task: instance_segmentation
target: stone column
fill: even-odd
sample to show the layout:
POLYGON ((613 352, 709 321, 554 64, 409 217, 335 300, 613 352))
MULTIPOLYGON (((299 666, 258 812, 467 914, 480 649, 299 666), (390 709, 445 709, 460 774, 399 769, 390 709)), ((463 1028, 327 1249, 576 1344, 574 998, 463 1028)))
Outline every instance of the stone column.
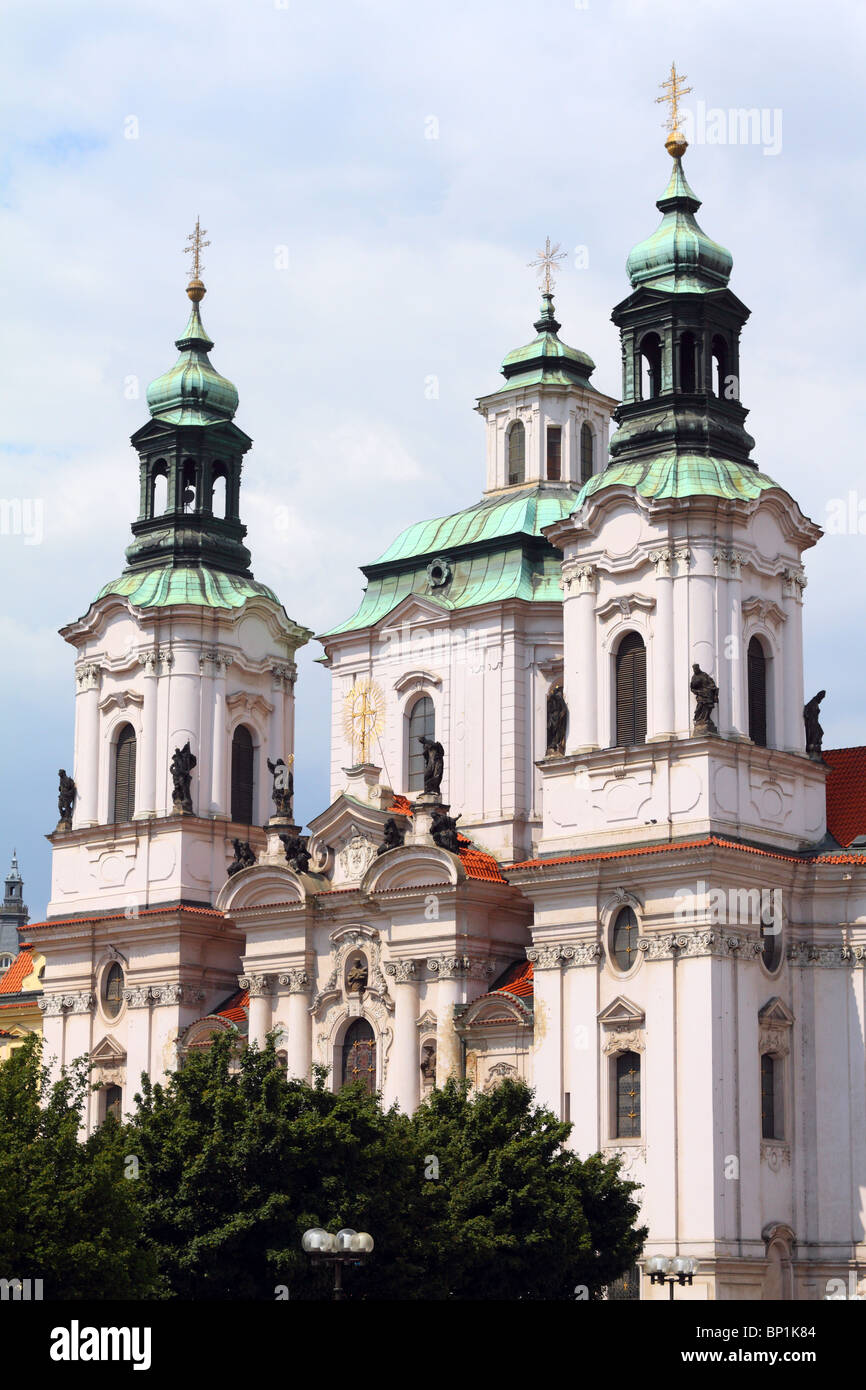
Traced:
POLYGON ((770 671, 771 688, 768 692, 776 712, 775 742, 777 746, 801 753, 805 751, 805 730, 803 717, 804 689, 802 618, 803 594, 807 581, 802 567, 790 567, 783 572, 783 607, 786 619, 780 635, 782 648, 782 688, 779 690, 779 680, 774 669, 770 671))
POLYGON ((250 1044, 257 1043, 260 1047, 264 1045, 265 1037, 271 1026, 271 993, 273 978, 271 974, 263 973, 240 976, 238 981, 240 988, 249 990, 249 1021, 248 1038, 250 1044))
POLYGON ((717 649, 715 616, 716 568, 709 548, 700 547, 695 553, 695 570, 689 577, 689 631, 690 647, 688 676, 691 676, 691 665, 696 662, 718 681, 719 655, 717 649))
POLYGON ((563 1088, 563 1010, 562 965, 574 958, 574 947, 567 945, 552 945, 528 948, 526 953, 534 968, 534 1006, 535 1020, 532 1082, 539 1104, 546 1106, 558 1116, 562 1117, 563 1088))
POLYGON ((171 730, 170 709, 171 687, 169 678, 174 664, 174 653, 169 645, 158 650, 157 654, 159 679, 157 689, 157 746, 155 752, 155 798, 157 815, 167 815, 172 813, 172 787, 169 769, 173 748, 168 746, 171 730))
POLYGON ((730 728, 732 732, 745 736, 748 731, 748 714, 746 696, 746 653, 743 644, 742 589, 741 570, 744 557, 740 552, 731 551, 731 582, 729 586, 730 641, 732 656, 727 664, 730 668, 730 728))
POLYGON ((93 663, 86 663, 76 669, 76 738, 74 770, 77 792, 74 808, 73 827, 98 824, 99 819, 99 769, 100 765, 99 706, 100 667, 93 663))
POLYGON ((126 1043, 127 1056, 126 1075, 126 1086, 123 1099, 124 1106, 139 1087, 141 1073, 150 1074, 151 1031, 153 994, 149 986, 124 988, 123 996, 127 1010, 126 1043))
MULTIPOLYGON (((185 644, 173 648, 175 660, 169 685, 169 715, 167 756, 169 764, 176 746, 182 746, 189 739, 192 751, 197 758, 201 759, 201 674, 197 650, 185 644)), ((207 796, 200 784, 200 766, 193 770, 190 793, 194 814, 205 812, 207 796)), ((168 804, 172 804, 170 790, 168 804)))
POLYGON ((397 1102, 404 1113, 411 1114, 418 1106, 420 1099, 420 1063, 417 1034, 418 1000, 418 987, 421 961, 409 959, 387 961, 384 966, 385 973, 393 978, 395 1002, 393 1054, 388 1067, 385 1092, 385 1106, 397 1102))
POLYGON ((599 577, 595 567, 568 561, 562 566, 562 585, 565 595, 563 607, 564 635, 564 695, 569 714, 566 752, 582 751, 599 746, 597 699, 597 627, 595 613, 595 603, 599 577))
POLYGON ((455 1009, 463 1000, 464 980, 469 968, 469 961, 467 957, 445 956, 427 959, 427 966, 436 979, 437 1048, 436 1087, 443 1087, 449 1076, 460 1077, 462 1070, 462 1057, 460 1040, 454 1028, 455 1009))
POLYGON ((666 548, 649 554, 656 570, 656 611, 653 626, 652 651, 653 675, 653 724, 648 741, 671 738, 675 730, 674 691, 674 678, 676 663, 674 644, 673 587, 673 551, 666 548))
POLYGON ((313 1024, 309 1014, 309 992, 312 984, 305 969, 294 969, 281 974, 279 978, 280 985, 289 989, 287 1029, 287 1077, 310 1081, 312 1030, 313 1024))
POLYGON ((232 658, 220 653, 214 667, 213 696, 212 772, 210 801, 212 815, 229 818, 230 809, 227 779, 227 752, 228 742, 225 695, 225 686, 227 670, 232 658))
POLYGON ((140 747, 137 751, 138 771, 138 803, 135 809, 135 819, 152 818, 156 813, 156 750, 157 746, 158 652, 153 649, 144 653, 144 683, 140 747))

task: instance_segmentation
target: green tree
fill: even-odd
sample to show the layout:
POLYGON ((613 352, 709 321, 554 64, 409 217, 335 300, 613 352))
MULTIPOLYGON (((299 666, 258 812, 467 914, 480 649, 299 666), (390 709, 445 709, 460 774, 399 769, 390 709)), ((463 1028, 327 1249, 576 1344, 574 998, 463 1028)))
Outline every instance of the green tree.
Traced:
POLYGON ((286 1078, 276 1056, 274 1040, 237 1051, 224 1035, 161 1085, 142 1077, 142 1091, 129 1130, 128 1147, 140 1160, 139 1193, 144 1234, 153 1243, 174 1293, 184 1299, 274 1298, 277 1287, 285 1286, 291 1299, 328 1297, 334 1274, 326 1267, 313 1268, 299 1242, 309 1227, 366 1229, 375 1235, 376 1254, 365 1268, 347 1270, 346 1291, 370 1297, 422 1296, 421 1278, 425 1259, 418 1173, 410 1120, 355 1085, 333 1094, 320 1071, 313 1086, 286 1078))
POLYGON ((429 1237, 425 1278, 428 1297, 468 1299, 574 1299, 576 1289, 586 1289, 585 1297, 598 1298, 601 1288, 629 1268, 641 1252, 647 1231, 634 1225, 639 1210, 633 1196, 637 1185, 619 1178, 619 1160, 605 1160, 599 1153, 583 1161, 563 1147, 572 1127, 533 1102, 533 1092, 522 1082, 507 1080, 490 1092, 470 1098, 467 1082, 450 1081, 430 1096, 413 1117, 412 1124, 425 1175, 424 1192, 429 1237))
POLYGON ((31 1037, 0 1066, 0 1278, 43 1279, 43 1298, 53 1300, 157 1298, 163 1289, 153 1253, 142 1244, 133 1182, 126 1179, 124 1130, 111 1118, 84 1143, 79 1136, 89 1086, 87 1061, 74 1062, 53 1085, 43 1064, 39 1039, 31 1037))

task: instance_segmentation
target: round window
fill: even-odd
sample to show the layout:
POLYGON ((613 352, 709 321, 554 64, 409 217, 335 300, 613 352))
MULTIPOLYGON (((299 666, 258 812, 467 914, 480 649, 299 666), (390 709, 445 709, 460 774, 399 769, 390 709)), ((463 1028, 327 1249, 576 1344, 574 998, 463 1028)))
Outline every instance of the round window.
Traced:
POLYGON ((427 565, 427 575, 430 586, 436 588, 446 586, 452 577, 452 571, 448 561, 441 557, 437 557, 427 565))
POLYGON ((767 925, 762 925, 761 932, 762 937, 761 952, 762 960, 766 969, 772 972, 776 970, 780 964, 782 953, 782 932, 780 923, 771 923, 767 925))
POLYGON ((104 1012, 108 1017, 113 1018, 119 1014, 123 1001, 124 976, 120 965, 115 962, 109 967, 104 976, 103 983, 102 999, 104 1012))

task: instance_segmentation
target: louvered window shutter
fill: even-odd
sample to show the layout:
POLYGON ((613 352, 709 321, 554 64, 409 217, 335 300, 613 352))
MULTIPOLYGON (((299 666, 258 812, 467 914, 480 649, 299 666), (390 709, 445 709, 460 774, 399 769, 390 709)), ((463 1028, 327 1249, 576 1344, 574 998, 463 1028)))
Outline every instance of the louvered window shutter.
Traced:
POLYGON ((621 642, 616 657, 616 747, 645 743, 647 723, 646 698, 646 654, 643 642, 638 633, 628 633, 621 642))
POLYGON ((767 682, 766 659, 760 640, 754 637, 749 642, 747 657, 748 688, 749 735, 753 742, 761 746, 767 746, 767 707, 766 690, 767 682))
POLYGON ((119 735, 115 752, 114 803, 114 822, 128 822, 133 818, 135 801, 136 749, 136 735, 131 725, 125 725, 119 735))
POLYGON ((234 733, 232 742, 231 777, 231 820, 237 823, 248 825, 253 824, 253 745, 251 733, 243 726, 238 726, 234 733))

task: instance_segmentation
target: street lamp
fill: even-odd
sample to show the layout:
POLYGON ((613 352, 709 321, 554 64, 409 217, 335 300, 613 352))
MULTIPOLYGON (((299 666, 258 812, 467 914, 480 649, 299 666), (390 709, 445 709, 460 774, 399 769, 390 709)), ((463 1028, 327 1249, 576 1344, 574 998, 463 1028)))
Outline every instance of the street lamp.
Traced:
POLYGON ((671 1258, 658 1255, 652 1257, 647 1261, 646 1268, 652 1284, 668 1284, 670 1301, 674 1299, 674 1287, 678 1282, 681 1286, 692 1285, 694 1275, 698 1267, 698 1262, 690 1257, 679 1257, 671 1258))
POLYGON ((313 1228, 303 1233, 302 1248, 310 1255, 312 1264, 334 1263, 334 1277, 333 1300, 343 1299, 342 1272, 344 1264, 362 1264, 365 1258, 374 1248, 373 1238, 366 1232, 357 1232, 351 1228, 343 1228, 335 1236, 321 1228, 313 1228))

